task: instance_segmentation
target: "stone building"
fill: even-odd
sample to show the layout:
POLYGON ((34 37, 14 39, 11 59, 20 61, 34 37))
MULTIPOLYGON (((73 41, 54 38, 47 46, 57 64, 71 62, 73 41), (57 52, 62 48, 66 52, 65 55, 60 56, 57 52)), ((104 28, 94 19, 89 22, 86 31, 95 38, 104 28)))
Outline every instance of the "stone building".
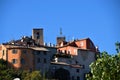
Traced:
POLYGON ((48 45, 44 44, 44 40, 43 29, 33 29, 32 31, 32 35, 31 37, 25 36, 18 40, 13 40, 9 42, 1 44, 0 47, 0 58, 4 59, 4 60, 8 61, 8 66, 16 69, 20 69, 33 71, 36 70, 40 70, 42 75, 44 75, 45 74, 47 78, 51 79, 66 80, 84 80, 85 78, 85 74, 88 73, 89 73, 90 69, 89 67, 90 63, 96 60, 96 55, 100 54, 99 53, 99 50, 95 47, 92 41, 88 38, 77 40, 67 42, 64 36, 61 36, 57 37, 57 42, 56 46, 54 46, 50 44, 48 45))
POLYGON ((57 78, 61 80, 84 80, 85 78, 85 74, 89 73, 90 71, 89 65, 92 64, 90 63, 96 60, 96 56, 100 54, 99 53, 98 49, 96 49, 93 43, 89 38, 85 38, 85 39, 76 40, 68 42, 63 43, 65 42, 64 41, 62 42, 61 43, 58 47, 57 45, 57 53, 55 57, 58 59, 54 59, 58 61, 55 61, 51 62, 53 69, 54 69, 53 72, 55 76, 55 78, 57 78), (63 74, 64 72, 67 74, 63 74), (62 71, 63 73, 61 73, 62 71))

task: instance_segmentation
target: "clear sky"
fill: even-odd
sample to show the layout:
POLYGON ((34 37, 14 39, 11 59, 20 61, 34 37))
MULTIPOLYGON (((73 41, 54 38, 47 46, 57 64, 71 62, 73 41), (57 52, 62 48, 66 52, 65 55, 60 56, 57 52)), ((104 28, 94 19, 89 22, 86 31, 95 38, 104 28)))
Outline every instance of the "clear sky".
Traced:
POLYGON ((60 28, 62 28, 62 32, 65 37, 66 35, 66 40, 70 41, 71 39, 72 41, 73 37, 76 39, 80 39, 89 37, 94 43, 95 45, 99 46, 100 51, 106 51, 110 53, 110 54, 114 54, 116 53, 115 48, 115 43, 116 41, 120 41, 120 0, 0 0, 0 43, 7 42, 14 39, 15 40, 19 39, 22 36, 27 35, 25 36, 30 36, 32 33, 32 29, 35 28, 43 28, 44 30, 44 41, 47 42, 56 43, 56 37, 60 35, 60 28))

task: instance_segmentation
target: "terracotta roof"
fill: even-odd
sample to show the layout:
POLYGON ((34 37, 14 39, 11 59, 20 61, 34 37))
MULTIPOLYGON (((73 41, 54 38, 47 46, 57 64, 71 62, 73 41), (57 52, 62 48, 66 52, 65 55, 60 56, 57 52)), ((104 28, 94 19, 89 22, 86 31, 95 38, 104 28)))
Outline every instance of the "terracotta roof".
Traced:
POLYGON ((76 40, 68 42, 66 42, 68 43, 64 45, 59 47, 59 48, 69 46, 78 47, 75 42, 83 40, 85 40, 89 39, 90 41, 90 38, 85 38, 77 40, 76 40))

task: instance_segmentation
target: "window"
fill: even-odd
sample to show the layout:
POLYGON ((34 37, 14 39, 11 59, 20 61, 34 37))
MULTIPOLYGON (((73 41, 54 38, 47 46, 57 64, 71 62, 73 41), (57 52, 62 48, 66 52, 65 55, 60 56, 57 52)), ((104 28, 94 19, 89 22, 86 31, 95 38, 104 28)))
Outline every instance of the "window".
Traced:
POLYGON ((78 55, 77 54, 77 51, 78 50, 74 49, 74 54, 78 55))
POLYGON ((82 68, 85 69, 85 65, 82 65, 82 68))
POLYGON ((15 64, 19 61, 16 59, 12 59, 12 63, 15 64))
POLYGON ((4 49, 3 51, 3 57, 4 55, 4 49))
POLYGON ((67 53, 66 49, 65 51, 65 55, 67 53))
POLYGON ((70 54, 70 51, 68 51, 68 54, 70 54))
POLYGON ((76 69, 76 72, 79 73, 79 69, 76 69))
POLYGON ((72 80, 74 80, 74 76, 72 76, 72 80))
POLYGON ((40 51, 38 51, 37 50, 36 55, 39 55, 40 53, 40 51))
POLYGON ((93 48, 93 45, 90 41, 90 48, 93 48))
POLYGON ((84 44, 83 42, 80 42, 80 45, 81 47, 85 45, 84 44))
POLYGON ((43 52, 45 56, 47 53, 46 51, 43 52))
POLYGON ((25 64, 25 61, 22 57, 21 60, 21 64, 25 64))
POLYGON ((13 54, 16 54, 17 52, 16 48, 15 50, 14 48, 12 51, 13 54))
POLYGON ((37 58, 37 63, 40 63, 40 58, 37 58))
POLYGON ((40 37, 40 35, 38 31, 36 34, 37 35, 37 39, 41 38, 40 37))
POLYGON ((39 39, 40 38, 37 34, 37 39, 39 39))
POLYGON ((80 80, 80 78, 81 77, 77 76, 77 80, 80 80))
POLYGON ((47 63, 46 59, 44 57, 44 63, 47 63))
POLYGON ((28 52, 26 50, 22 50, 22 53, 25 54, 28 52))
POLYGON ((78 61, 75 61, 76 64, 78 64, 78 61))
POLYGON ((58 50, 58 53, 60 53, 60 50, 58 50))

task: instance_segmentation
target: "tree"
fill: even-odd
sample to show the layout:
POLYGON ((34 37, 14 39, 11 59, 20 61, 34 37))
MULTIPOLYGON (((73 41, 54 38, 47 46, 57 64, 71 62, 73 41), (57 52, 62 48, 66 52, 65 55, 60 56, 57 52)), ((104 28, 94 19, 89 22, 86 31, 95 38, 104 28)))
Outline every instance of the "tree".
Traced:
POLYGON ((119 53, 120 51, 120 42, 117 41, 115 44, 117 53, 119 53))
POLYGON ((118 53, 118 54, 113 56, 109 55, 108 54, 107 52, 103 52, 101 57, 98 58, 95 62, 91 63, 90 68, 91 68, 91 72, 90 73, 86 75, 87 80, 119 80, 120 78, 120 53, 118 53))
POLYGON ((41 71, 34 71, 30 72, 25 70, 16 70, 12 68, 8 68, 7 65, 7 61, 5 61, 2 59, 0 59, 0 80, 13 80, 15 78, 19 78, 23 80, 43 80, 41 75, 40 72, 41 71))
POLYGON ((27 74, 27 76, 23 79, 26 80, 42 80, 42 75, 41 77, 40 71, 34 71, 32 72, 27 74))

